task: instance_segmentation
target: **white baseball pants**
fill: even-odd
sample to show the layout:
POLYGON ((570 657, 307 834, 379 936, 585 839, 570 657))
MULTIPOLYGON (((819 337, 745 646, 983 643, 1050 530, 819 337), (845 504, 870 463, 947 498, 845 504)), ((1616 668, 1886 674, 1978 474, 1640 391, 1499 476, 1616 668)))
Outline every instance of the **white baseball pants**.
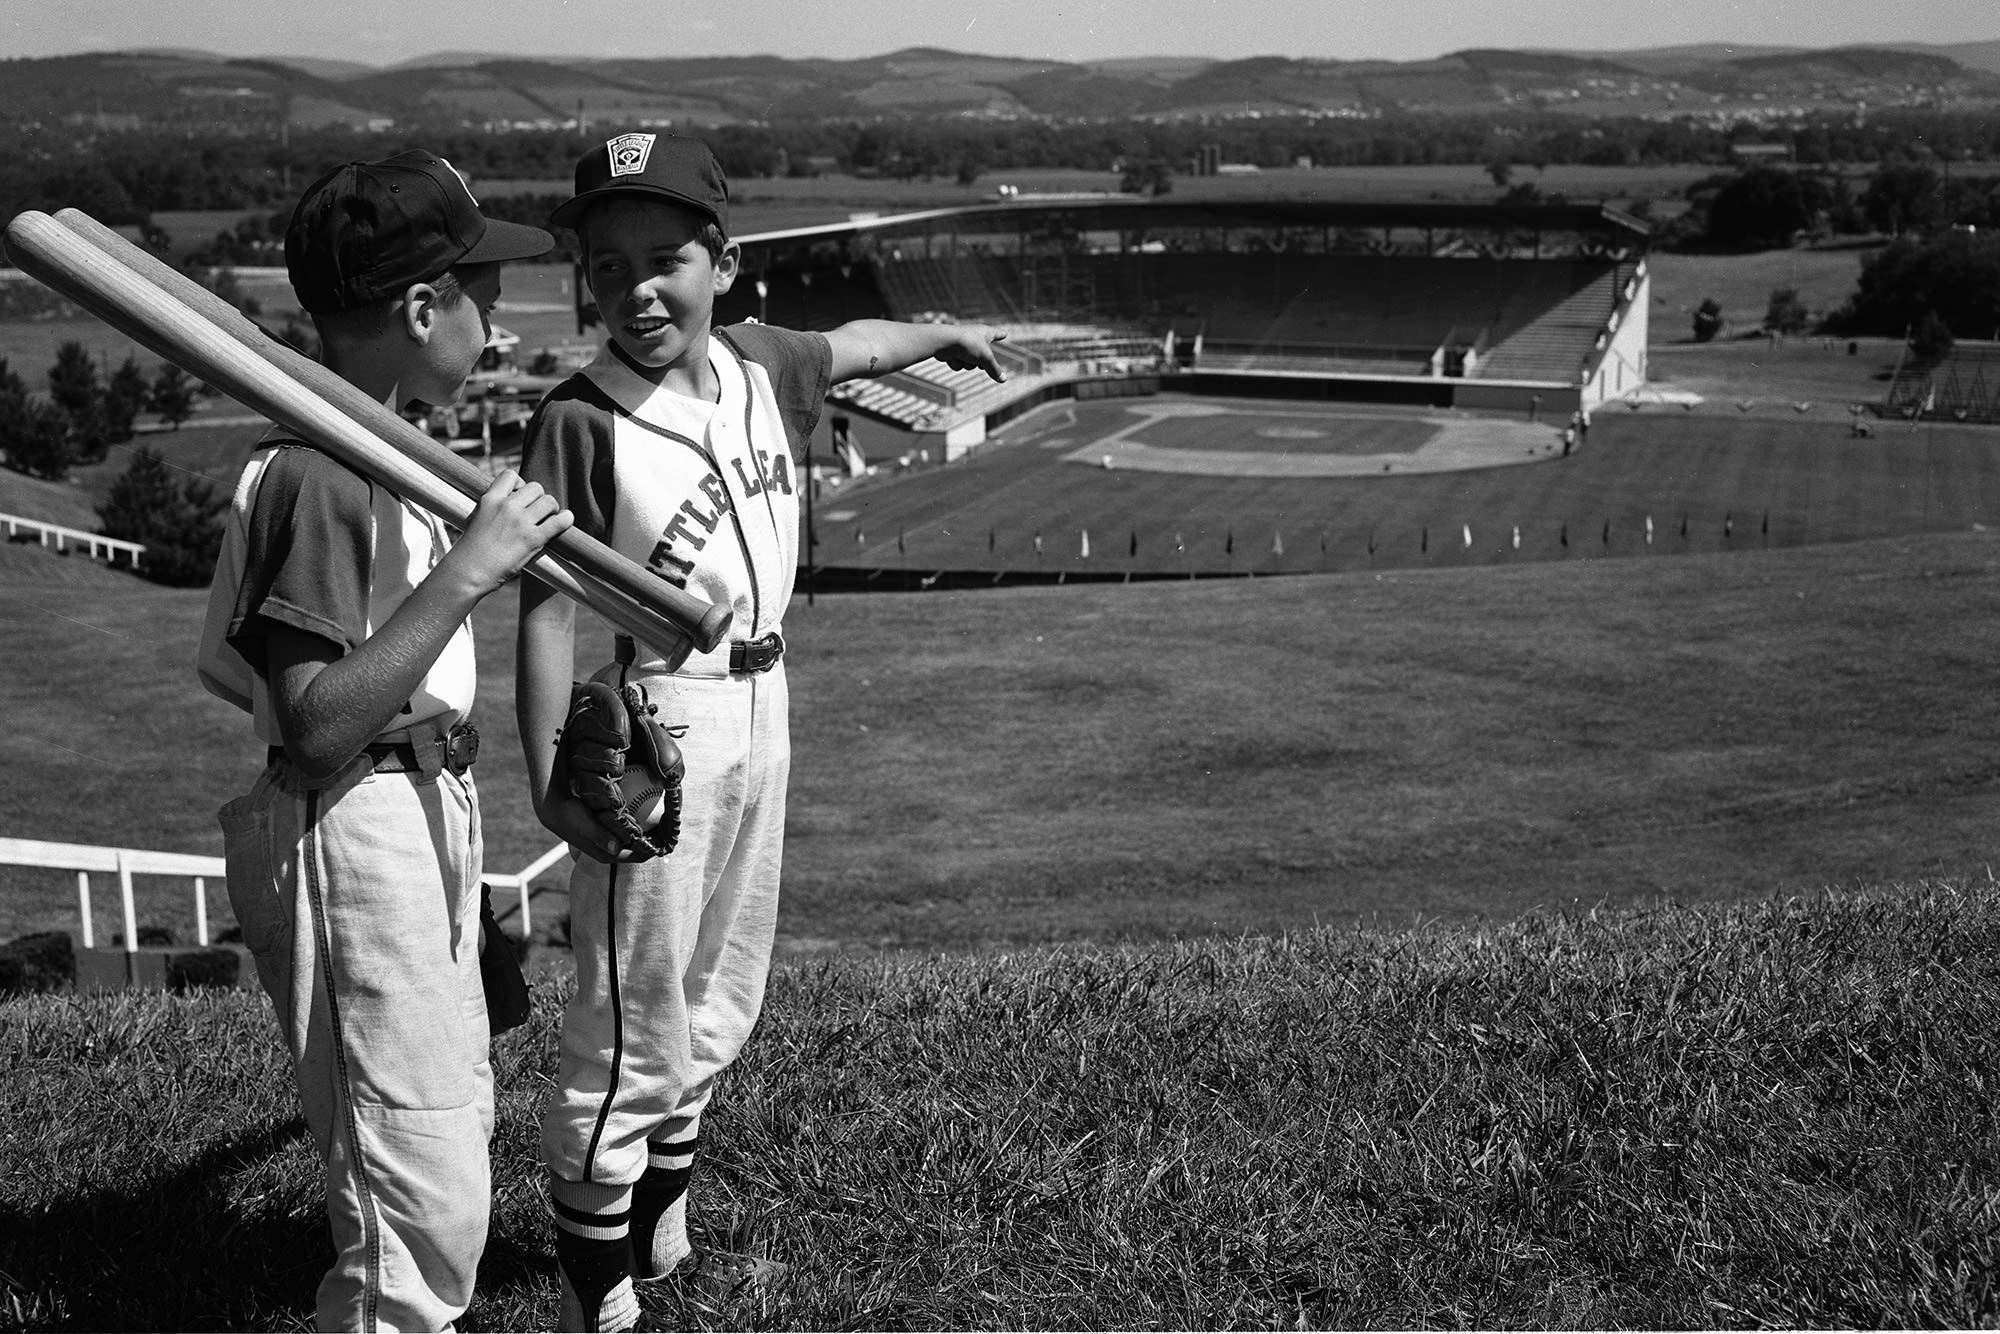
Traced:
MULTIPOLYGON (((608 865, 580 857, 571 881, 570 926, 578 986, 563 1018, 558 1089, 544 1116, 542 1143, 559 1201, 573 1200, 593 1209, 616 1208, 648 1167, 648 1145, 691 1139, 718 1076, 741 1051, 760 1012, 775 934, 790 755, 787 682, 782 664, 766 673, 715 678, 632 673, 667 725, 688 725, 679 741, 686 765, 681 836, 671 856, 637 864, 608 865)), ((662 1254, 686 1251, 682 1212, 670 1220, 682 1236, 661 1241, 662 1254)))
POLYGON ((490 1203, 488 1148, 494 1108, 487 1019, 479 968, 481 830, 475 790, 469 776, 374 773, 363 756, 322 789, 307 789, 281 758, 222 812, 230 900, 290 1050, 305 1116, 326 1167, 327 1202, 337 1256, 316 1293, 321 1330, 440 1330, 468 1307, 487 1232, 490 1203))

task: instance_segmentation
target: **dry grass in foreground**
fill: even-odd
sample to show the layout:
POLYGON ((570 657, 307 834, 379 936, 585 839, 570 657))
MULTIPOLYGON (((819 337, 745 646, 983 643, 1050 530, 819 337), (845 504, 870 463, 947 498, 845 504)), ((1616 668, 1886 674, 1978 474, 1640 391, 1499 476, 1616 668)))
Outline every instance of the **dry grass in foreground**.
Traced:
MULTIPOLYGON (((2000 1146, 1992 1084, 2000 1049, 2000 886, 1985 881, 1728 906, 1532 916, 1490 929, 1338 930, 1135 948, 1065 947, 1006 954, 832 958, 779 972, 762 1030, 716 1102, 697 1184, 697 1234, 791 1261, 796 1282, 770 1301, 707 1310, 668 1282, 644 1294, 652 1328, 834 1328, 1976 1326, 2000 1315, 2000 1146)), ((327 1249, 316 1174, 260 998, 232 995, 23 998, 0 1006, 0 1324, 12 1328, 269 1328, 305 1323, 327 1249)), ((564 984, 544 976, 532 1024, 500 1042, 495 1227, 471 1328, 549 1328, 556 1298, 533 1142, 564 984)))

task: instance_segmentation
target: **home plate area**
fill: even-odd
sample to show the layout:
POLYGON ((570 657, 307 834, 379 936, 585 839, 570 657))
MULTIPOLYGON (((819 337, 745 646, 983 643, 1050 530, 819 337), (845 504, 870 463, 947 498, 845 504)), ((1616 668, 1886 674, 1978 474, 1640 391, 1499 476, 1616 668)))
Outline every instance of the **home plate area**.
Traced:
POLYGON ((1331 408, 1289 404, 1281 408, 1163 399, 1126 406, 1129 421, 1108 434, 1061 456, 1064 462, 1103 468, 1203 476, 1274 477, 1353 477, 1445 472, 1544 461, 1562 456, 1561 424, 1471 416, 1450 410, 1373 411, 1346 406, 1331 408))

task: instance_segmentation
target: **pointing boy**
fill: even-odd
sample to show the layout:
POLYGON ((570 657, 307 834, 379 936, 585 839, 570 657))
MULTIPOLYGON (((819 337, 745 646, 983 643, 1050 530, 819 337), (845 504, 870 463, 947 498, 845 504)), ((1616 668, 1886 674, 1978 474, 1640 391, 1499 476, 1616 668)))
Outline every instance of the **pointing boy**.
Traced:
MULTIPOLYGON (((544 825, 582 851, 571 882, 571 930, 579 981, 563 1021, 558 1088, 542 1124, 561 1268, 563 1329, 624 1330, 638 1319, 633 1281, 664 1277, 688 1258, 687 1189, 704 1107, 758 1018, 774 939, 789 762, 788 701, 781 622, 793 589, 799 527, 799 465, 830 385, 857 376, 884 374, 932 356, 1003 379, 984 330, 857 320, 822 335, 751 324, 712 328, 713 303, 737 278, 740 252, 728 239, 729 192, 718 162, 699 140, 633 133, 609 139, 577 163, 575 194, 550 219, 577 232, 586 276, 609 336, 595 361, 553 391, 528 427, 521 470, 576 513, 578 526, 678 586, 733 609, 738 639, 707 653, 616 639, 613 683, 639 685, 667 723, 686 727, 680 842, 669 857, 636 863, 550 773, 572 686, 573 610, 531 580, 522 583, 517 709, 536 807, 544 825)), ((708 1257, 703 1272, 726 1283, 759 1274, 744 1257, 708 1257)))

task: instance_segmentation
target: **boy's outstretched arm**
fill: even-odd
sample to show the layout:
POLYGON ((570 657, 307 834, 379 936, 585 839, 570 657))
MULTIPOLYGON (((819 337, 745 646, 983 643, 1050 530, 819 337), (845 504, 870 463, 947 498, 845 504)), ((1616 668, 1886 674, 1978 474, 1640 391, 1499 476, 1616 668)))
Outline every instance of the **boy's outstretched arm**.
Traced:
POLYGON ((848 322, 825 334, 832 349, 830 381, 835 383, 854 378, 873 377, 900 370, 933 356, 954 369, 982 369, 996 382, 1006 378, 992 347, 1006 337, 1005 333, 974 325, 919 324, 869 319, 848 322))
POLYGON ((392 723, 460 625, 482 599, 513 579, 554 537, 571 526, 572 516, 538 485, 525 482, 511 470, 502 473, 480 499, 464 534, 376 632, 347 652, 318 635, 274 623, 267 644, 277 723, 291 761, 308 774, 321 777, 335 773, 392 723))

